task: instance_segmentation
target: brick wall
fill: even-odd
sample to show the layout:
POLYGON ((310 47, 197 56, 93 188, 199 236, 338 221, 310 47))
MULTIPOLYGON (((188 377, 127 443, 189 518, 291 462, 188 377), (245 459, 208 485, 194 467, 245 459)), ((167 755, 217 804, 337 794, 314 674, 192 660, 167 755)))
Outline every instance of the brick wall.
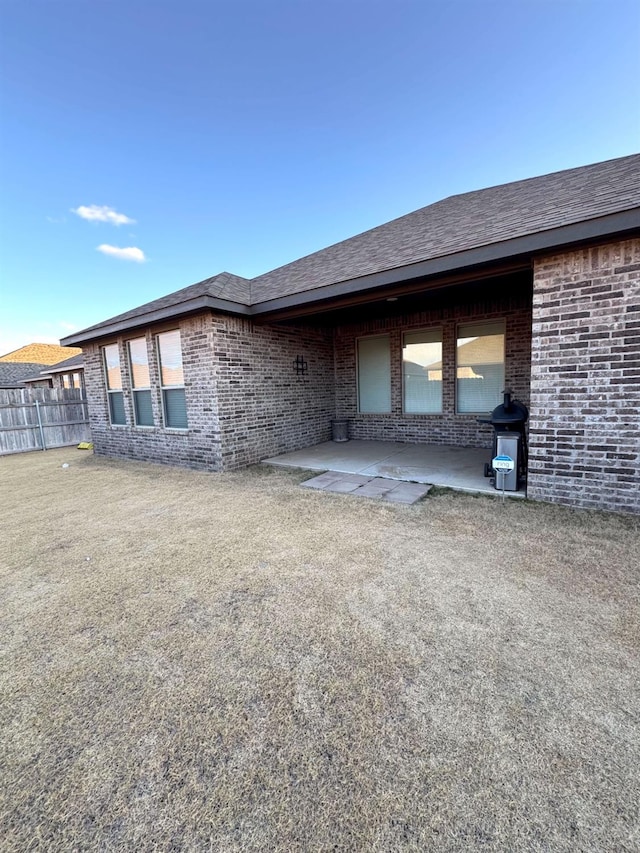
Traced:
POLYGON ((110 425, 101 349, 103 343, 114 343, 113 339, 85 347, 85 366, 92 437, 96 454, 215 470, 230 470, 254 463, 266 457, 312 445, 330 438, 330 421, 335 415, 332 331, 301 327, 259 325, 247 320, 204 313, 161 329, 180 328, 188 421, 188 430, 165 429, 162 425, 162 405, 155 339, 159 327, 118 338, 127 426, 110 425), (155 427, 135 427, 132 392, 127 360, 126 341, 144 335, 147 339, 155 427), (306 360, 307 372, 299 377, 294 370, 294 361, 299 354, 306 360))
POLYGON ((214 363, 222 442, 222 458, 224 469, 235 469, 274 455, 306 447, 330 439, 330 420, 335 417, 335 399, 333 357, 333 335, 331 330, 309 327, 263 325, 239 318, 218 316, 214 318, 214 363), (295 375, 294 360, 301 355, 307 364, 307 374, 295 375))
POLYGON ((457 414, 455 410, 455 369, 456 331, 458 323, 504 319, 506 328, 505 355, 505 381, 518 399, 527 404, 529 399, 530 346, 531 334, 531 295, 528 287, 519 286, 517 291, 507 296, 494 291, 484 297, 457 302, 454 295, 446 305, 440 299, 432 308, 400 316, 337 327, 335 334, 336 374, 336 416, 350 419, 350 436, 354 438, 479 447, 492 447, 493 428, 477 424, 477 415, 457 414), (436 415, 404 415, 402 408, 402 332, 438 327, 443 329, 443 413, 436 415), (392 412, 388 414, 358 414, 356 383, 356 341, 361 335, 389 332, 391 352, 391 394, 392 412))
POLYGON ((579 506, 640 513, 640 240, 636 239, 537 259, 534 269, 533 328, 530 435, 529 497, 579 506))
MULTIPOLYGON (((124 402, 127 421, 127 426, 112 426, 110 422, 104 376, 101 345, 88 345, 84 348, 86 385, 92 437, 96 454, 215 470, 221 470, 221 442, 212 366, 213 336, 213 324, 211 315, 204 314, 183 320, 166 328, 180 328, 189 430, 165 429, 162 425, 162 405, 155 337, 159 328, 135 332, 118 339, 123 385, 124 402), (151 381, 154 427, 138 427, 134 425, 133 402, 125 341, 142 336, 146 337, 151 381)), ((116 339, 109 339, 106 343, 113 343, 116 339)))

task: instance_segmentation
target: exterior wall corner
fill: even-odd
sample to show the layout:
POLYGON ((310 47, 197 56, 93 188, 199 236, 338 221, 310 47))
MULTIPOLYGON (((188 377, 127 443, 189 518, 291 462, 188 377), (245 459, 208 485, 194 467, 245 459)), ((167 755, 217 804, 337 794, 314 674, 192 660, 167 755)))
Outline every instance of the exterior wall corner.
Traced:
POLYGON ((534 267, 533 319, 528 494, 531 498, 581 507, 640 513, 640 237, 537 258, 534 267))

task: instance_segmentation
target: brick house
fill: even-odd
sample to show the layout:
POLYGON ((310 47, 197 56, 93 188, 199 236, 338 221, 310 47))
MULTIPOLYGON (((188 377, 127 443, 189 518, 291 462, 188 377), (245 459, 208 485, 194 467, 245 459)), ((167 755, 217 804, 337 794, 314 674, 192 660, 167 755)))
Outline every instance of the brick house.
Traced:
POLYGON ((476 420, 496 406, 506 385, 530 408, 528 494, 533 499, 638 513, 640 507, 640 154, 596 164, 451 197, 250 280, 225 272, 69 336, 62 343, 82 345, 94 447, 99 454, 184 465, 220 472, 328 440, 332 418, 349 418, 351 437, 488 448, 492 437, 476 420))
POLYGON ((25 387, 41 387, 66 389, 73 388, 84 389, 82 350, 75 347, 63 347, 55 344, 41 343, 31 343, 0 357, 0 387, 12 388, 25 387))
POLYGON ((60 389, 80 389, 84 394, 84 360, 81 352, 72 356, 38 371, 38 372, 25 381, 28 386, 42 386, 60 389))

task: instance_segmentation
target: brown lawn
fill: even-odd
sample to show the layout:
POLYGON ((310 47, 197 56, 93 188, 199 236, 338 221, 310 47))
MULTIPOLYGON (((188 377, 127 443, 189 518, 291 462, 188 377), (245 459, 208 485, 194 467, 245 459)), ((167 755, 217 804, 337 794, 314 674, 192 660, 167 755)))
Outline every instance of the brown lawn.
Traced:
POLYGON ((2 525, 0 544, 1 645, 0 846, 3 851, 469 851, 637 851, 640 845, 639 622, 640 527, 638 519, 449 493, 436 494, 409 508, 298 488, 304 473, 258 468, 228 476, 105 460, 70 449, 0 458, 2 525))

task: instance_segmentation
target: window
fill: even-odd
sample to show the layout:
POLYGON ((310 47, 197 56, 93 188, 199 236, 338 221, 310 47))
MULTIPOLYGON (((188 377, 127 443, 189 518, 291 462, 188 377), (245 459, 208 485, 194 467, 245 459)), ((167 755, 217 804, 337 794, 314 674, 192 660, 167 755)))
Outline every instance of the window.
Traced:
POLYGON ((122 385, 119 351, 117 344, 113 344, 103 348, 103 353, 109 410, 111 424, 118 425, 125 425, 126 423, 122 385))
POLYGON ((135 422, 137 426, 154 426, 150 382, 150 375, 146 340, 144 337, 128 341, 128 346, 133 396, 135 422))
POLYGON ((458 329, 457 348, 457 371, 456 375, 457 409, 458 413, 483 413, 491 410, 501 402, 504 385, 504 356, 505 340, 504 321, 460 325, 458 329))
POLYGON ((429 414, 442 412, 442 331, 439 329, 405 333, 403 339, 403 398, 404 412, 409 414, 420 413, 429 414))
POLYGON ((80 389, 82 386, 82 382, 80 373, 74 372, 76 373, 64 373, 61 375, 62 383, 63 388, 68 389, 80 389))
POLYGON ((186 429, 188 425, 187 418, 181 348, 180 332, 177 330, 157 335, 159 365, 163 404, 164 423, 166 427, 181 429, 186 429))
POLYGON ((381 335, 357 339, 358 403, 358 410, 362 413, 390 413, 391 407, 390 335, 381 335))

